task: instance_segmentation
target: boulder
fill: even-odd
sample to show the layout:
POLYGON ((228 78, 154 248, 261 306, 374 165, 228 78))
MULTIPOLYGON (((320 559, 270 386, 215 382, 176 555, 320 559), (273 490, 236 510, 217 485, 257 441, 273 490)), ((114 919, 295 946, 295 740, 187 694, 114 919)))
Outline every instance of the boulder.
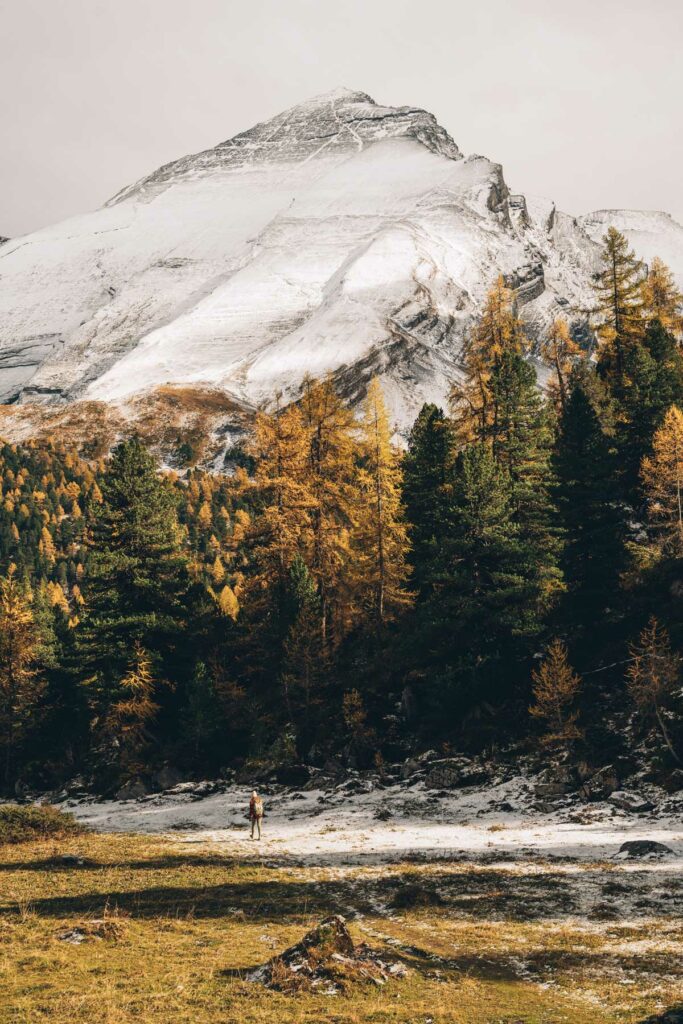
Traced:
POLYGON ((679 769, 675 769, 667 776, 663 783, 663 787, 667 793, 676 793, 683 789, 683 770, 679 769))
POLYGON ((138 799, 145 796, 149 795, 151 791, 150 785, 140 777, 128 780, 115 794, 115 799, 122 801, 138 799))
POLYGON ((616 856, 620 859, 660 859, 675 856, 674 851, 669 847, 664 844, 650 840, 631 840, 623 843, 616 856))
POLYGON ((182 782, 184 778, 183 774, 176 768, 170 765, 165 765, 152 776, 152 782, 155 787, 162 791, 170 789, 176 786, 182 782))
POLYGON ((401 779, 406 780, 419 770, 420 765, 416 758, 408 758, 401 767, 400 774, 401 779))
POLYGON ((618 790, 610 794, 608 798, 609 803, 623 810, 634 813, 642 813, 653 810, 654 806, 651 802, 636 793, 627 791, 618 790))
POLYGON ((383 985, 391 977, 404 976, 407 969, 400 963, 389 964, 374 950, 363 943, 355 946, 343 917, 337 914, 327 918, 304 935, 303 939, 246 976, 249 981, 262 983, 269 988, 289 994, 304 990, 314 990, 320 986, 326 995, 346 991, 350 985, 361 983, 383 985))
POLYGON ((565 795, 576 788, 576 776, 574 770, 568 765, 552 765, 541 772, 534 787, 534 794, 541 799, 546 799, 565 795))
POLYGON ((309 782, 313 774, 309 766, 300 764, 294 765, 284 765, 278 768, 276 772, 276 778, 277 782, 285 786, 298 787, 302 786, 309 782))
POLYGON ((432 762, 425 778, 425 787, 438 790, 460 788, 483 783, 489 780, 489 774, 487 770, 468 759, 469 758, 450 758, 432 762))
POLYGON ((595 801, 607 799, 613 792, 619 788, 619 780, 615 769, 610 765, 608 765, 584 779, 581 788, 581 796, 588 801, 595 801))

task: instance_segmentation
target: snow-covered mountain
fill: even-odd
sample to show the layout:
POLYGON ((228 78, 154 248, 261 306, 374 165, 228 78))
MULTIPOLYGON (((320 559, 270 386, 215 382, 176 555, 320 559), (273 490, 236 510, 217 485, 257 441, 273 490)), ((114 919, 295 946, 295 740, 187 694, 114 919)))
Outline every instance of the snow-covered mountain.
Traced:
POLYGON ((648 263, 655 256, 659 256, 670 268, 676 276, 679 286, 683 287, 683 227, 667 213, 654 211, 622 210, 599 210, 578 219, 584 229, 594 240, 599 241, 611 225, 625 235, 639 257, 648 263))
POLYGON ((64 403, 84 398, 115 402, 168 383, 219 387, 243 403, 256 404, 280 389, 293 396, 304 374, 334 372, 350 397, 361 395, 369 375, 380 373, 397 422, 405 428, 425 399, 443 401, 457 368, 462 339, 487 290, 500 272, 516 290, 523 315, 534 331, 562 309, 581 331, 590 302, 590 279, 596 265, 596 238, 613 215, 609 212, 578 220, 556 210, 552 203, 509 194, 500 165, 480 156, 463 157, 454 141, 429 112, 409 107, 381 107, 363 93, 341 90, 301 104, 209 150, 171 163, 122 191, 99 210, 8 242, 0 250, 0 399, 64 403))

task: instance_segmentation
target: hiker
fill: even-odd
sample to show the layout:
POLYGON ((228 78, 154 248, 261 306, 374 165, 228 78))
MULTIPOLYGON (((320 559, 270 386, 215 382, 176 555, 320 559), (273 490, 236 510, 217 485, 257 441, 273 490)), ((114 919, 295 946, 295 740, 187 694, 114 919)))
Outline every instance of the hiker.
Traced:
POLYGON ((264 813, 263 803, 257 792, 253 790, 249 805, 249 816, 251 823, 251 833, 250 838, 254 840, 254 829, 256 825, 258 841, 261 839, 261 824, 264 813))

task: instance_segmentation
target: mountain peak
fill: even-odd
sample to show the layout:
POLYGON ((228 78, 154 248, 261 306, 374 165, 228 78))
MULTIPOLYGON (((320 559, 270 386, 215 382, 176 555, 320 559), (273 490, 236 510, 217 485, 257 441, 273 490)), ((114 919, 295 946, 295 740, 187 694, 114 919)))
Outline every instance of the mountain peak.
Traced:
POLYGON ((387 107, 379 105, 366 93, 345 89, 337 89, 300 103, 205 151, 185 157, 164 166, 116 195, 105 205, 110 206, 141 194, 152 197, 163 189, 184 179, 191 179, 273 164, 292 165, 305 163, 312 159, 343 158, 376 142, 391 138, 411 138, 435 153, 453 160, 463 159, 454 141, 432 114, 420 108, 407 106, 387 107))

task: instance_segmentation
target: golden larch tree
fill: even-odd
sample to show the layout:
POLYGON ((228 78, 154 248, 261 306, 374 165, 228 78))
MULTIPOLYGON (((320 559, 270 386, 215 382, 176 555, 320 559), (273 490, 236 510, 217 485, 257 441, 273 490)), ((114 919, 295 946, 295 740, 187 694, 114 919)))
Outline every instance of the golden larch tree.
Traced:
POLYGON ((680 688, 681 657, 672 650, 668 633, 653 615, 640 635, 638 643, 630 647, 632 660, 626 673, 629 693, 635 705, 643 716, 653 718, 665 744, 674 759, 680 763, 680 758, 673 745, 666 723, 667 706, 680 688))
POLYGON ((11 564, 5 577, 0 583, 0 727, 4 749, 4 783, 7 790, 13 780, 14 758, 17 744, 30 726, 45 692, 45 683, 40 677, 38 669, 40 638, 31 607, 29 594, 17 578, 15 565, 11 564))
POLYGON ((242 524, 239 510, 236 516, 233 538, 248 534, 248 545, 254 553, 259 587, 265 588, 284 583, 294 558, 311 542, 309 536, 311 499, 308 477, 308 434, 301 411, 294 405, 282 410, 277 405, 272 413, 261 412, 257 417, 250 452, 255 461, 254 488, 261 512, 253 521, 242 524))
POLYGON ((150 656, 140 643, 136 641, 129 669, 120 681, 118 698, 109 708, 104 723, 104 731, 117 745, 120 768, 129 772, 137 770, 139 766, 137 761, 149 738, 149 728, 159 709, 159 705, 154 701, 154 695, 157 684, 152 673, 152 665, 150 656))
POLYGON ((602 268, 597 277, 595 285, 598 319, 597 332, 603 347, 603 358, 606 364, 620 379, 623 375, 625 349, 638 338, 642 329, 642 290, 643 266, 628 245, 627 238, 613 227, 610 227, 603 239, 602 268))
POLYGON ((393 618, 402 606, 408 604, 409 596, 406 586, 408 571, 406 559, 408 549, 407 530, 401 503, 401 465, 399 453, 392 444, 392 433, 381 386, 377 378, 373 378, 369 385, 364 405, 361 432, 362 466, 359 477, 362 505, 356 535, 358 569, 362 588, 367 596, 371 614, 380 622, 393 618))
POLYGON ((581 678, 574 672, 569 663, 566 645, 560 639, 554 639, 550 644, 540 666, 532 674, 534 703, 528 708, 531 716, 542 721, 548 731, 542 737, 542 744, 549 746, 565 746, 572 740, 578 738, 581 734, 577 724, 578 716, 575 706, 582 683, 581 678))
POLYGON ((541 341, 540 354, 543 361, 551 370, 553 375, 549 390, 554 401, 563 412, 566 406, 568 387, 568 378, 573 367, 582 354, 580 346, 573 340, 567 321, 563 318, 556 318, 541 341))
POLYGON ((351 539, 362 513, 362 504, 356 468, 359 453, 356 424, 352 413, 337 394, 332 379, 321 381, 306 379, 300 405, 308 438, 307 480, 311 502, 309 519, 311 532, 310 554, 304 559, 315 582, 320 601, 321 631, 324 645, 335 644, 342 637, 353 622, 358 611, 353 583, 351 539))
POLYGON ((506 285, 502 274, 489 292, 482 312, 465 347, 464 358, 464 379, 454 384, 449 398, 458 437, 463 444, 485 435, 492 417, 490 382, 492 369, 505 352, 525 353, 529 346, 522 324, 517 314, 514 293, 506 285))
POLYGON ((683 413, 673 404, 668 411, 661 427, 655 433, 652 444, 652 454, 644 458, 641 467, 641 476, 648 499, 650 519, 658 530, 663 547, 675 554, 683 554, 683 413))
POLYGON ((677 286, 672 273, 666 264, 659 257, 654 257, 648 269, 648 273, 642 283, 642 294, 643 314, 647 320, 658 320, 664 328, 680 339, 683 330, 683 296, 677 286))

